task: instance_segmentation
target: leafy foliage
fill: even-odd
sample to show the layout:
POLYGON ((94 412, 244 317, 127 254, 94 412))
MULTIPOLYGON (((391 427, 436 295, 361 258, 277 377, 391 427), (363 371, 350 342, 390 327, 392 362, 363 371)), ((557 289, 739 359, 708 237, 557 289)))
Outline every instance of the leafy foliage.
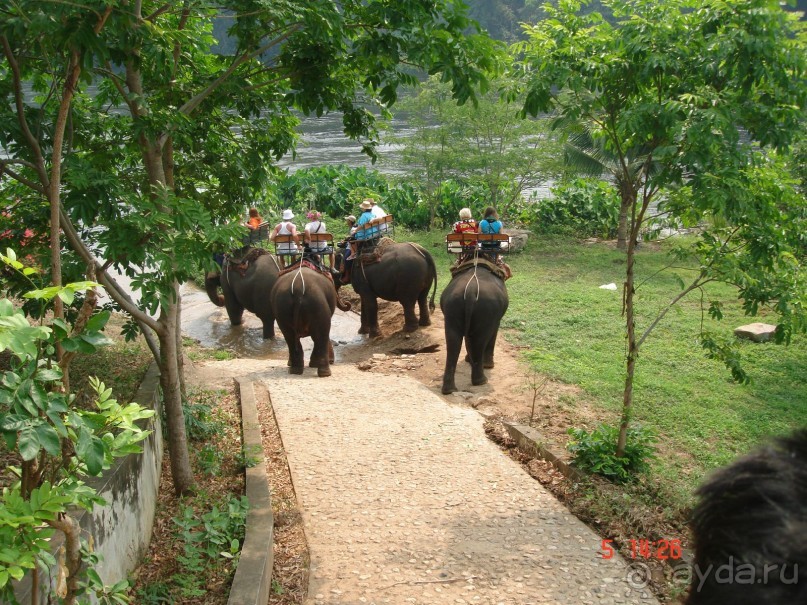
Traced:
POLYGON ((568 433, 572 439, 566 447, 574 455, 574 463, 581 469, 604 477, 614 482, 621 483, 632 480, 636 474, 647 470, 649 461, 655 457, 654 446, 657 439, 653 432, 639 425, 634 425, 628 429, 624 455, 620 456, 616 454, 619 428, 602 424, 590 432, 580 428, 569 428, 568 433))
MULTIPOLYGON (((0 302, 0 351, 10 352, 9 366, 0 379, 0 432, 5 448, 19 459, 19 465, 9 469, 18 480, 4 489, 0 507, 0 546, 5 554, 0 561, 0 596, 14 603, 11 580, 17 580, 37 565, 54 564, 48 540, 59 521, 72 506, 90 510, 95 504, 105 504, 94 490, 81 481, 85 476, 97 476, 117 458, 141 451, 140 443, 150 432, 138 427, 138 422, 155 414, 134 403, 123 405, 111 397, 111 391, 97 378, 89 379, 94 396, 94 409, 83 410, 72 407, 75 397, 61 390, 62 371, 54 358, 57 342, 67 350, 93 351, 107 341, 100 332, 109 317, 106 313, 93 315, 79 334, 74 334, 62 320, 55 320, 49 325, 31 325, 23 313, 4 297, 0 302)), ((47 302, 57 297, 69 300, 78 292, 97 285, 86 283, 40 288, 29 293, 29 297, 47 302)), ((91 568, 87 575, 86 586, 104 602, 119 602, 126 585, 105 588, 91 568)), ((37 271, 21 264, 9 249, 0 259, 9 267, 30 278, 37 271)), ((98 563, 86 548, 83 554, 86 564, 98 563)))
MULTIPOLYGON (((547 133, 548 129, 544 120, 518 119, 514 97, 503 98, 498 92, 509 84, 503 80, 494 81, 494 89, 481 97, 476 105, 459 107, 452 102, 449 89, 436 78, 430 78, 417 93, 404 97, 400 107, 413 131, 396 139, 402 146, 401 162, 420 186, 422 198, 430 208, 430 222, 439 217, 446 195, 444 183, 453 181, 471 189, 484 191, 484 199, 475 199, 471 196, 456 207, 471 206, 479 214, 487 206, 495 206, 502 215, 507 215, 524 190, 542 183, 559 171, 558 146, 547 133)), ((448 224, 456 220, 456 213, 451 213, 448 224)))
MULTIPOLYGON (((792 203, 794 187, 782 165, 768 163, 771 150, 783 150, 803 136, 807 103, 805 26, 773 0, 704 1, 695 7, 686 0, 606 0, 602 4, 614 17, 610 23, 599 13, 582 14, 579 2, 562 2, 556 7, 546 6, 550 18, 526 29, 529 40, 514 46, 515 70, 525 97, 521 115, 528 116, 554 110, 558 124, 570 126, 589 141, 579 146, 612 166, 613 181, 628 219, 624 311, 627 336, 626 376, 619 451, 623 450, 630 413, 635 366, 641 344, 668 310, 688 293, 715 279, 736 284, 747 313, 754 314, 763 305, 772 306, 780 316, 780 336, 786 341, 794 331, 805 332, 803 259, 794 253, 793 234, 799 231, 781 220, 799 205, 792 203), (688 227, 710 220, 725 229, 705 229, 695 252, 702 260, 701 270, 641 333, 637 333, 635 299, 635 245, 649 217, 651 202, 660 200, 659 206, 688 227)), ((725 357, 726 363, 738 377, 736 358, 725 357)), ((712 347, 712 355, 728 351, 712 347)))
POLYGON ((618 196, 609 184, 602 181, 578 178, 555 186, 552 190, 552 197, 537 201, 525 206, 520 218, 524 222, 533 226, 536 231, 547 233, 569 233, 583 237, 595 236, 609 239, 616 235, 620 203, 618 196))

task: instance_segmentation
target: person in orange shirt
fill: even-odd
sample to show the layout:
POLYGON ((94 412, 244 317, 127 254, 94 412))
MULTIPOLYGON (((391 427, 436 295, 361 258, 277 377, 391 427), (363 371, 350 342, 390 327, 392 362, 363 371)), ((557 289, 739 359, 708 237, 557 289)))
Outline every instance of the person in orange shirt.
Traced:
POLYGON ((263 221, 258 212, 256 208, 249 208, 249 218, 247 222, 247 226, 251 229, 254 230, 258 229, 263 221))

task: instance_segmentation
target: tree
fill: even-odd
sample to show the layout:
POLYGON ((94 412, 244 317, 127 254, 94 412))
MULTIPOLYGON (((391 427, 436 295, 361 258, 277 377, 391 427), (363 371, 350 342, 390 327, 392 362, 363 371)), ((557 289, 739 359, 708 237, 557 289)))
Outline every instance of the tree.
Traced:
POLYGON ((201 0, 170 3, 151 0, 90 0, 80 3, 22 0, 0 8, 0 99, 0 143, 9 155, 0 160, 0 187, 7 187, 9 178, 47 200, 50 206, 52 278, 59 285, 62 239, 95 273, 116 303, 136 320, 159 364, 169 437, 168 441, 175 491, 183 494, 193 488, 181 404, 183 396, 179 285, 200 265, 210 265, 211 250, 230 246, 239 239, 238 225, 226 225, 267 186, 275 161, 295 146, 296 111, 317 115, 334 110, 342 112, 346 136, 359 140, 365 152, 374 156, 377 140, 373 107, 385 109, 396 101, 399 84, 413 84, 412 67, 442 74, 457 102, 474 101, 477 89, 486 85, 485 70, 496 66, 492 43, 485 36, 464 34, 472 26, 461 4, 450 0, 423 2, 296 0, 280 3, 261 0, 225 0, 215 7, 201 0), (229 19, 228 33, 236 49, 232 56, 215 55, 212 22, 229 19), (108 273, 111 266, 129 275, 143 302, 136 304, 108 273))
POLYGON ((486 203, 506 212, 527 188, 536 186, 559 173, 558 147, 549 136, 546 120, 524 120, 519 118, 516 104, 501 98, 498 91, 506 86, 504 81, 495 81, 491 91, 481 97, 477 105, 458 106, 452 99, 450 89, 434 76, 415 93, 401 102, 400 107, 413 131, 397 139, 403 146, 401 157, 403 162, 423 188, 430 207, 430 224, 433 224, 442 184, 449 178, 483 185, 488 197, 486 203))
MULTIPOLYGON (((747 313, 755 313, 760 305, 771 304, 781 315, 776 337, 786 341, 793 332, 805 330, 803 259, 795 251, 798 228, 803 229, 804 199, 798 197, 766 150, 785 148, 804 126, 806 60, 804 28, 793 14, 785 13, 774 0, 689 1, 611 0, 601 3, 614 14, 614 26, 595 13, 579 16, 580 2, 561 1, 556 9, 547 6, 551 18, 527 28, 528 41, 513 47, 519 58, 514 66, 526 92, 523 115, 553 110, 562 122, 582 124, 595 144, 611 158, 619 193, 629 212, 623 306, 627 332, 626 374, 617 455, 623 455, 633 399, 633 379, 640 346, 669 306, 639 336, 635 323, 635 284, 636 244, 652 202, 656 201, 690 227, 710 218, 692 252, 700 262, 695 277, 670 304, 714 279, 736 284, 747 313)), ((733 357, 707 338, 703 341, 713 354, 722 356, 738 378, 744 378, 733 357)), ((719 307, 714 303, 709 310, 719 317, 719 307)))

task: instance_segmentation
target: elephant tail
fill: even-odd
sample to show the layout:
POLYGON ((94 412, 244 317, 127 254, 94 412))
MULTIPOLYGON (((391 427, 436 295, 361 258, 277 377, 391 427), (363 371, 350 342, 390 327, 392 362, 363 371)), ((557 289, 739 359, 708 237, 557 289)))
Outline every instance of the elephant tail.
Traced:
POLYGON ((205 277, 205 289, 211 302, 217 306, 222 307, 224 306, 224 297, 218 290, 221 284, 220 278, 221 278, 220 274, 216 272, 208 272, 205 277))
POLYGON ((436 265, 433 258, 429 253, 424 250, 426 252, 425 257, 427 261, 431 275, 431 284, 430 284, 433 288, 431 297, 429 303, 430 312, 435 310, 435 298, 437 286, 437 272, 436 265))

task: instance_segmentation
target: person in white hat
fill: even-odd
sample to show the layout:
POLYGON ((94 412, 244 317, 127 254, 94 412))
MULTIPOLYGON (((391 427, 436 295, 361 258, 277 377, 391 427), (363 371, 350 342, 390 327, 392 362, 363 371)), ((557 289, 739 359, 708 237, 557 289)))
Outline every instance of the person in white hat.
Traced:
MULTIPOLYGON (((375 200, 370 197, 363 201, 369 201, 372 205, 371 210, 373 218, 382 218, 387 216, 387 213, 379 206, 375 200)), ((388 224, 384 223, 379 226, 379 228, 382 234, 387 231, 388 224)))
POLYGON ((373 202, 369 199, 364 199, 360 205, 362 212, 357 221, 355 226, 352 231, 356 234, 355 239, 360 240, 372 239, 378 236, 378 228, 374 227, 367 229, 361 229, 361 227, 375 218, 372 212, 373 206, 373 202))
POLYGON ((284 209, 282 215, 282 221, 275 226, 269 240, 274 241, 277 235, 293 235, 293 242, 282 242, 276 245, 276 250, 280 259, 281 265, 285 264, 283 260, 285 256, 294 254, 299 251, 299 240, 296 225, 290 221, 295 217, 291 209, 284 209))

